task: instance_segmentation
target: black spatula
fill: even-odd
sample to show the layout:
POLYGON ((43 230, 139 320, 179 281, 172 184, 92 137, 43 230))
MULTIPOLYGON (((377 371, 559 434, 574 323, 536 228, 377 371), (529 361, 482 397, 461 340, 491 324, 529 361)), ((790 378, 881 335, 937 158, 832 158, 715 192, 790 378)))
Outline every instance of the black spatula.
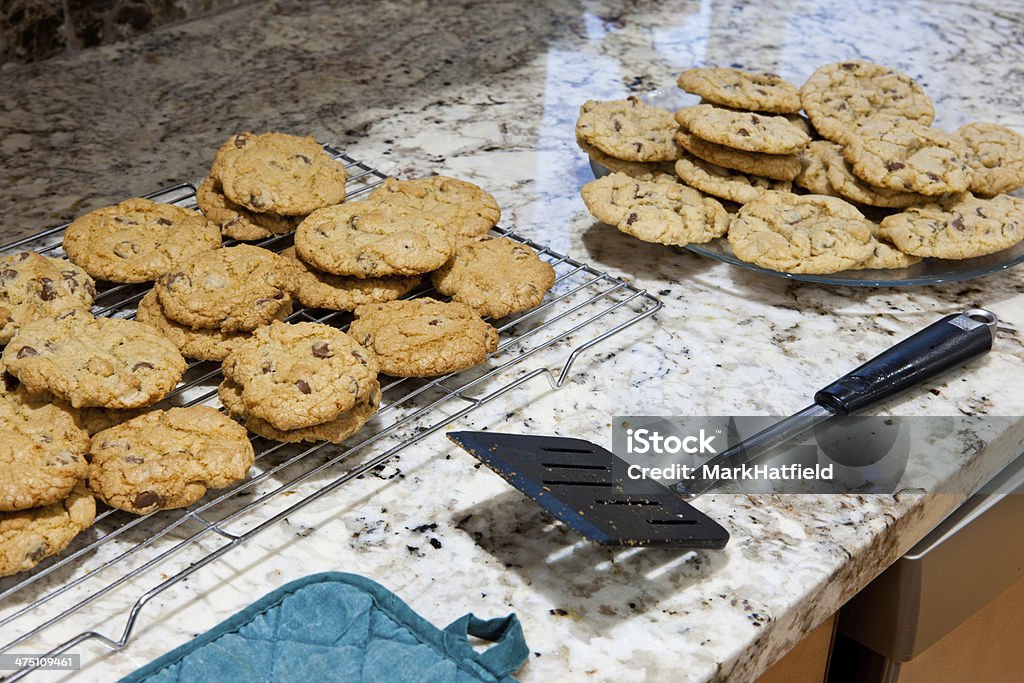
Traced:
MULTIPOLYGON (((649 478, 630 483, 631 493, 618 493, 612 471, 624 472, 629 464, 607 450, 583 439, 465 431, 448 433, 448 437, 581 535, 604 545, 723 548, 729 539, 728 531, 684 500, 708 490, 715 482, 704 479, 674 485, 674 491, 649 478)), ((725 451, 709 461, 729 468, 741 465, 798 436, 822 420, 860 410, 918 384, 934 378, 989 351, 995 336, 996 316, 986 310, 976 309, 945 317, 898 344, 816 393, 814 404, 725 451)))

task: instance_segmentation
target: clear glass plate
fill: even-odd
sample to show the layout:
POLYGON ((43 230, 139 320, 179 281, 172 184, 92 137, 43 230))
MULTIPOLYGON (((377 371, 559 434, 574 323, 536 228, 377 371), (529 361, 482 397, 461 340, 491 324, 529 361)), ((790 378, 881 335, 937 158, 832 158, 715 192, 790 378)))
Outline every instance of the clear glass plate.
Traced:
MULTIPOLYGON (((837 285, 879 287, 918 286, 968 280, 1004 270, 1024 262, 1024 242, 1002 251, 977 258, 958 260, 926 259, 908 268, 880 270, 850 270, 826 275, 785 273, 768 269, 740 260, 733 254, 731 246, 726 239, 716 239, 706 244, 689 244, 685 248, 700 255, 764 274, 800 281, 837 285)), ((656 91, 640 95, 641 99, 649 104, 672 110, 697 103, 698 99, 681 91, 656 91)), ((591 159, 590 164, 596 178, 606 175, 611 171, 591 159)), ((954 128, 964 122, 963 118, 953 111, 945 124, 947 128, 954 128)))

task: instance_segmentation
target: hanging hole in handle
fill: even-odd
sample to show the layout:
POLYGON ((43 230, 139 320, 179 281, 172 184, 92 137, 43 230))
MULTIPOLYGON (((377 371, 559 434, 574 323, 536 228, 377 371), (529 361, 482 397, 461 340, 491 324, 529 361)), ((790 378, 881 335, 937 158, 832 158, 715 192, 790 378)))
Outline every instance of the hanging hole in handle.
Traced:
POLYGON ((976 322, 984 324, 994 328, 998 323, 998 317, 993 313, 985 309, 970 309, 964 313, 967 317, 976 322))

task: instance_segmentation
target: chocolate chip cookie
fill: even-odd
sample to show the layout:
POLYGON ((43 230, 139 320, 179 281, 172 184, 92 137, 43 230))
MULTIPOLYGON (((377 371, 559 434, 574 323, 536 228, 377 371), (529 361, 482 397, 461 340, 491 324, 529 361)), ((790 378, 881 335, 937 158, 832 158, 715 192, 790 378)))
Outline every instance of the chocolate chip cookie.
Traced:
POLYGON ((818 195, 798 195, 780 192, 769 192, 742 207, 729 227, 729 241, 738 258, 772 270, 794 273, 832 273, 855 267, 873 255, 874 245, 870 223, 855 207, 840 199, 818 195))
POLYGON ((672 162, 636 162, 617 159, 577 137, 576 141, 581 150, 585 152, 592 161, 611 172, 618 172, 637 179, 646 180, 656 180, 663 177, 670 179, 675 179, 672 162))
POLYGON ((710 103, 736 109, 777 113, 795 113, 800 111, 801 105, 798 88, 775 74, 717 67, 695 67, 682 72, 677 81, 679 87, 688 92, 700 96, 710 103))
POLYGON ((466 304, 455 302, 446 303, 426 298, 362 305, 355 310, 355 318, 348 333, 361 344, 375 353, 383 373, 397 377, 428 377, 459 371, 482 363, 488 354, 496 350, 498 345, 498 333, 493 327, 481 319, 476 311, 466 304))
POLYGON ((810 137, 784 117, 737 111, 702 104, 678 110, 674 118, 692 134, 702 139, 735 149, 770 154, 796 154, 810 141, 810 137))
POLYGON ((851 268, 855 270, 874 269, 878 270, 907 268, 921 261, 921 257, 906 254, 887 242, 873 238, 873 252, 867 259, 851 268))
POLYGON ((813 140, 798 156, 801 163, 801 173, 793 180, 794 184, 815 194, 831 196, 839 196, 838 192, 831 185, 828 179, 828 168, 830 160, 836 157, 842 158, 842 149, 840 145, 827 140, 813 140))
POLYGON ((729 225, 729 216, 719 202, 673 180, 645 181, 631 178, 623 174, 614 173, 586 184, 580 192, 589 211, 600 221, 616 226, 620 231, 647 242, 683 246, 690 243, 704 243, 724 234, 729 225))
POLYGON ((317 209, 341 203, 345 200, 347 175, 343 164, 332 158, 312 137, 301 137, 272 132, 257 135, 247 132, 234 135, 218 151, 211 172, 221 183, 224 195, 234 203, 258 213, 273 213, 285 216, 304 216, 317 209))
POLYGON ((64 550, 77 535, 92 525, 96 512, 95 499, 80 483, 63 500, 43 506, 17 512, 0 512, 0 577, 7 576, 32 569, 44 559, 57 554, 64 550))
POLYGON ((199 208, 208 219, 219 226, 224 237, 244 241, 255 241, 294 231, 302 217, 284 216, 271 213, 255 213, 233 202, 224 195, 220 181, 211 175, 206 178, 197 190, 196 197, 199 208))
POLYGON ((384 302, 396 299, 412 290, 421 283, 421 276, 375 278, 360 278, 341 276, 321 272, 301 260, 296 253, 293 246, 279 253, 283 257, 290 260, 296 267, 293 281, 294 297, 305 307, 349 311, 362 304, 384 302))
POLYGON ((437 291, 474 308, 481 316, 499 318, 538 306, 555 282, 555 269, 529 247, 509 239, 485 237, 463 245, 448 262, 432 275, 432 281, 437 291))
POLYGON ((924 126, 930 125, 934 119, 933 105, 920 86, 906 74, 867 61, 851 60, 825 65, 817 69, 800 89, 801 102, 815 129, 824 137, 836 142, 844 143, 847 132, 864 119, 877 115, 890 115, 910 120, 924 126))
POLYGON ((299 442, 322 442, 341 443, 354 434, 378 411, 381 399, 381 392, 379 382, 374 380, 363 398, 359 400, 348 410, 328 422, 308 427, 285 431, 277 429, 265 420, 249 415, 241 399, 242 387, 226 378, 220 385, 218 391, 221 402, 232 415, 243 420, 248 430, 264 438, 280 442, 294 443, 299 442))
POLYGON ((850 201, 871 206, 887 208, 905 208, 915 204, 929 201, 927 197, 918 193, 888 189, 874 186, 855 175, 850 165, 843 156, 843 147, 828 141, 818 141, 826 168, 826 175, 828 186, 831 190, 830 194, 834 194, 850 201))
POLYGON ((707 141, 693 135, 684 128, 680 128, 677 132, 675 138, 682 148, 694 156, 713 164, 745 173, 782 181, 792 181, 800 174, 801 168, 800 157, 796 154, 784 155, 742 151, 707 141))
POLYGON ((0 345, 8 343, 22 326, 36 319, 56 318, 72 310, 89 311, 95 296, 95 286, 93 280, 84 270, 67 260, 46 257, 36 253, 26 251, 0 258, 0 345))
POLYGON ((34 396, 21 386, 7 386, 8 377, 0 394, 0 511, 13 511, 48 505, 62 500, 86 474, 85 454, 89 446, 88 434, 76 424, 75 415, 67 408, 47 402, 44 397, 34 396))
POLYGON ((844 156, 850 164, 853 174, 874 186, 898 191, 934 195, 966 191, 971 179, 971 172, 966 162, 967 153, 961 140, 955 136, 904 118, 885 116, 876 116, 861 122, 847 133, 844 156))
POLYGON ((379 367, 374 355, 342 331, 328 325, 306 322, 294 324, 275 322, 269 326, 257 330, 224 360, 223 368, 224 375, 242 388, 241 398, 247 415, 264 420, 277 429, 285 431, 308 427, 335 419, 365 396, 376 379, 379 367))
POLYGON ((678 157, 679 149, 673 138, 677 126, 671 112, 644 103, 634 96, 623 100, 598 101, 589 100, 582 105, 576 125, 576 137, 617 159, 641 162, 674 161, 678 157))
POLYGON ((931 203, 912 207, 901 213, 888 216, 881 221, 880 235, 889 240, 903 252, 923 257, 950 259, 972 258, 1000 251, 1016 244, 1024 238, 1024 201, 1009 195, 1000 195, 991 199, 977 198, 967 192, 931 203))
POLYGON ((69 225, 64 236, 63 246, 70 260, 94 277, 114 282, 131 283, 151 281, 200 254, 219 248, 221 244, 221 229, 199 213, 169 204, 157 203, 137 197, 113 206, 103 207, 78 218, 69 225))
POLYGON ((238 245, 202 255, 161 278, 154 287, 165 315, 172 320, 195 329, 218 329, 225 332, 251 331, 276 319, 291 306, 291 294, 294 266, 274 252, 250 245, 238 245))
POLYGON ((150 412, 100 433, 93 438, 88 477, 89 487, 98 498, 112 507, 137 514, 146 514, 158 510, 184 507, 198 500, 211 488, 223 488, 245 478, 254 460, 254 451, 244 428, 214 408, 201 405, 192 407, 150 412))
POLYGON ((186 369, 186 362, 173 343, 148 325, 130 320, 71 315, 62 319, 36 321, 24 327, 3 352, 2 360, 5 367, 33 393, 48 391, 76 407, 136 408, 151 405, 173 389, 186 369))
POLYGON ((454 244, 446 227, 434 216, 383 206, 368 200, 326 208, 315 212, 302 222, 296 231, 295 242, 296 252, 303 261, 326 273, 363 278, 416 275, 436 270, 453 254, 454 244))
POLYGON ((740 204, 744 204, 758 198, 767 190, 787 191, 791 190, 791 183, 741 173, 737 171, 718 166, 689 155, 685 156, 676 162, 675 170, 677 175, 688 185, 708 194, 740 204))
MULTIPOLYGON (((173 343, 184 356, 201 360, 220 361, 238 347, 239 343, 251 336, 246 332, 227 332, 217 329, 194 329, 170 319, 164 313, 156 291, 151 289, 138 303, 136 320, 154 328, 173 343)), ((291 313, 291 304, 278 312, 281 319, 291 313)))
POLYGON ((370 194, 368 199, 376 204, 379 209, 388 211, 397 216, 405 215, 411 221, 428 220, 445 228, 456 240, 484 235, 497 224, 500 217, 500 208, 494 197, 473 183, 445 176, 431 176, 422 178, 403 180, 388 178, 370 194))
POLYGON ((1024 186, 1024 138, 1014 130, 994 123, 974 122, 962 127, 956 132, 966 146, 966 160, 972 171, 969 189, 975 195, 992 196, 1012 191, 1024 186))

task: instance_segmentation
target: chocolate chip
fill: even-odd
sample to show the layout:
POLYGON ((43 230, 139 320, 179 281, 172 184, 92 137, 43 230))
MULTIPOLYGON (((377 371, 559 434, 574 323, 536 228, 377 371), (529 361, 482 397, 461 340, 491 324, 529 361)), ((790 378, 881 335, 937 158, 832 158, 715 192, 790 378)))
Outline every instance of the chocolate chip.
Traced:
POLYGON ((300 392, 307 395, 311 393, 311 389, 307 382, 303 380, 299 380, 294 384, 300 392))
POLYGON ((162 505, 164 501, 160 495, 151 491, 145 491, 136 495, 136 496, 133 502, 133 507, 140 510, 162 505))
POLYGON ((23 261, 29 258, 32 252, 30 252, 24 251, 26 252, 21 252, 17 254, 17 258, 19 261, 23 261))
POLYGON ((843 69, 848 70, 856 70, 859 66, 855 63, 844 63, 841 65, 843 69))
POLYGON ((248 137, 244 135, 236 135, 234 139, 234 144, 236 148, 241 148, 247 145, 248 137))
POLYGON ((621 125, 620 121, 616 119, 616 120, 613 121, 613 127, 616 132, 621 131, 622 126, 621 125))
POLYGON ((891 172, 899 170, 905 168, 905 164, 898 162, 893 161, 887 163, 886 166, 887 170, 891 172))
POLYGON ((159 217, 156 221, 159 225, 170 226, 173 224, 172 221, 164 217, 159 217))
POLYGON ((312 353, 314 357, 321 358, 328 358, 333 356, 328 343, 323 342, 312 345, 312 353))
POLYGON ((638 219, 638 215, 634 212, 628 215, 626 222, 627 225, 631 225, 638 219))
POLYGON ((40 281, 41 288, 39 296, 44 301, 51 301, 57 297, 57 292, 54 286, 53 280, 49 278, 40 278, 39 283, 40 281))
POLYGON ((141 369, 152 369, 155 367, 151 363, 147 362, 140 362, 135 364, 132 368, 133 372, 137 371, 141 369))
POLYGON ((17 352, 16 357, 18 359, 37 356, 39 355, 37 351, 32 347, 28 346, 24 346, 17 352))
POLYGON ((930 172, 926 174, 928 178, 933 181, 938 181, 939 177, 933 173, 930 172))
POLYGON ((142 464, 145 462, 144 458, 138 456, 130 455, 122 456, 122 460, 127 463, 134 464, 142 464))
POLYGON ((952 225, 959 230, 964 230, 965 226, 962 215, 958 214, 957 213, 957 217, 952 221, 952 225))
POLYGON ((435 319, 437 318, 430 320, 427 325, 433 326, 441 325, 442 321, 441 319, 435 319))
POLYGON ((758 116, 752 114, 751 116, 751 120, 754 125, 755 123, 755 125, 760 123, 760 120, 758 116))
POLYGON ((116 255, 126 259, 131 257, 138 253, 138 246, 129 241, 123 241, 114 246, 113 250, 116 255))
POLYGON ((980 207, 976 208, 976 214, 980 217, 987 218, 987 216, 985 215, 980 207))
POLYGON ((748 130, 744 128, 740 128, 737 132, 738 132, 738 134, 745 137, 749 137, 750 135, 749 131, 748 130))
POLYGON ((46 556, 47 549, 45 544, 36 548, 29 553, 25 555, 27 561, 34 563, 38 562, 46 556))
POLYGON ((179 281, 184 281, 187 286, 191 286, 191 281, 184 273, 179 271, 171 274, 166 277, 165 286, 169 289, 173 288, 179 281))
POLYGON ((292 157, 300 160, 304 163, 308 165, 311 164, 311 159, 308 157, 304 155, 300 154, 297 154, 292 157))
POLYGON ((273 365, 269 362, 264 362, 261 366, 261 370, 262 374, 270 374, 273 370, 273 365))
POLYGON ((359 352, 355 350, 350 353, 363 365, 367 365, 367 361, 363 355, 359 352))
POLYGON ((639 142, 633 144, 636 148, 637 153, 638 152, 642 151, 643 147, 643 144, 639 142))
POLYGON ((13 279, 18 275, 18 271, 11 269, 6 269, 0 272, 0 281, 4 281, 8 280, 13 279))
POLYGON ((284 299, 284 294, 282 291, 278 290, 273 296, 274 301, 275 300, 280 300, 284 299))

